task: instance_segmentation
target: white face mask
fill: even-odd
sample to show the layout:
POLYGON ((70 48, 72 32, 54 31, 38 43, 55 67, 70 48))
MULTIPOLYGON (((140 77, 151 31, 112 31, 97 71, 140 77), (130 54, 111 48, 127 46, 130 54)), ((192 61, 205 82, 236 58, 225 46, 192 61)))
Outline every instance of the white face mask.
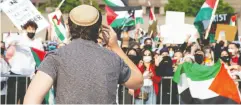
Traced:
POLYGON ((151 56, 144 56, 143 59, 143 61, 147 63, 151 62, 152 58, 151 56))
POLYGON ((232 49, 228 49, 229 52, 233 55, 234 54, 234 50, 232 49))
POLYGON ((232 49, 228 49, 229 52, 232 53, 235 51, 232 49))

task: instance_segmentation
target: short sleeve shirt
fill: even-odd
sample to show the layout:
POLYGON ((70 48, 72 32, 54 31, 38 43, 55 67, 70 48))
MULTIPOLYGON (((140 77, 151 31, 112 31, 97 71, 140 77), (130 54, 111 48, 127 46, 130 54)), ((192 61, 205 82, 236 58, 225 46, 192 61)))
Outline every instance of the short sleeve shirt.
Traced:
POLYGON ((80 39, 77 39, 72 41, 69 45, 63 47, 53 52, 49 53, 41 64, 38 69, 39 70, 49 75, 55 81, 54 85, 56 93, 56 103, 59 104, 116 104, 116 96, 117 84, 123 84, 129 79, 131 72, 129 68, 119 56, 112 52, 106 49, 101 47, 97 44, 91 41, 84 40, 80 39))

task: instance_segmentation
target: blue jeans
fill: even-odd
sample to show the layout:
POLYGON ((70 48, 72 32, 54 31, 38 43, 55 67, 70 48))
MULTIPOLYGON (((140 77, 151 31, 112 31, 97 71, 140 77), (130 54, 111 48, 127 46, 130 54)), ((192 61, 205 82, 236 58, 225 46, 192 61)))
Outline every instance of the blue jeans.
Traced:
MULTIPOLYGON (((139 99, 135 99, 135 104, 156 104, 156 96, 155 91, 153 86, 151 86, 150 89, 150 91, 148 95, 148 100, 144 101, 146 100, 139 99)), ((143 88, 142 86, 141 91, 145 91, 144 86, 143 88)))

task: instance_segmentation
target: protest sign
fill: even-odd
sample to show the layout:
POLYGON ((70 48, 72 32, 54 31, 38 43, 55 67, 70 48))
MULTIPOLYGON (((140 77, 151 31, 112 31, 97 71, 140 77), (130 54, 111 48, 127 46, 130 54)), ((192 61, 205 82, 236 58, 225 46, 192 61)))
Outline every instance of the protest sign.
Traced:
POLYGON ((184 43, 184 42, 187 37, 187 35, 191 35, 191 39, 190 37, 189 42, 195 42, 199 35, 198 36, 198 32, 194 25, 186 24, 182 24, 184 25, 163 25, 160 27, 161 33, 161 37, 163 37, 164 38, 163 43, 164 44, 180 44, 184 43))
POLYGON ((0 6, 3 12, 7 13, 6 14, 10 19, 15 26, 20 30, 22 30, 22 26, 28 21, 30 20, 35 21, 38 26, 38 30, 37 28, 36 32, 39 32, 47 27, 48 27, 49 23, 46 20, 34 6, 31 2, 30 0, 7 0, 0 3, 0 6))
POLYGON ((171 24, 172 25, 181 24, 185 24, 185 12, 181 12, 171 11, 167 11, 166 14, 166 19, 165 24, 170 25, 171 24))
POLYGON ((215 14, 215 19, 214 19, 211 27, 210 34, 215 34, 216 33, 217 25, 218 24, 228 24, 226 25, 230 24, 231 16, 232 18, 233 14, 217 14, 216 16, 215 14))
POLYGON ((236 35, 237 29, 237 27, 235 26, 226 25, 222 24, 217 24, 217 28, 215 36, 216 41, 218 39, 221 34, 222 36, 220 37, 226 37, 224 38, 228 41, 234 41, 236 35))

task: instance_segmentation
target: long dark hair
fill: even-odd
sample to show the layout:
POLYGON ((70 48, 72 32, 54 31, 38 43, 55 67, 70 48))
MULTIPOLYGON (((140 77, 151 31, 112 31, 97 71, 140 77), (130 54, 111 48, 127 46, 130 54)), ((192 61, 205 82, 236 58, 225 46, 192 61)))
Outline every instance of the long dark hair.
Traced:
MULTIPOLYGON (((221 49, 221 53, 225 51, 226 52, 228 53, 228 56, 231 62, 231 60, 232 56, 227 49, 223 49, 222 51, 221 49)), ((226 63, 230 66, 231 65, 230 62, 228 62, 226 63)), ((221 57, 221 56, 220 55, 220 57, 221 57)))
MULTIPOLYGON (((129 48, 126 52, 126 55, 128 55, 129 58, 129 54, 128 53, 131 51, 135 51, 136 53, 136 58, 133 62, 137 65, 141 59, 141 57, 137 50, 133 48, 129 48)), ((133 60, 133 59, 132 58, 132 60, 133 60)))
POLYGON ((144 55, 145 57, 144 52, 146 51, 150 51, 151 53, 151 55, 152 59, 151 64, 154 64, 154 53, 148 49, 143 49, 141 53, 141 60, 143 60, 144 55))

